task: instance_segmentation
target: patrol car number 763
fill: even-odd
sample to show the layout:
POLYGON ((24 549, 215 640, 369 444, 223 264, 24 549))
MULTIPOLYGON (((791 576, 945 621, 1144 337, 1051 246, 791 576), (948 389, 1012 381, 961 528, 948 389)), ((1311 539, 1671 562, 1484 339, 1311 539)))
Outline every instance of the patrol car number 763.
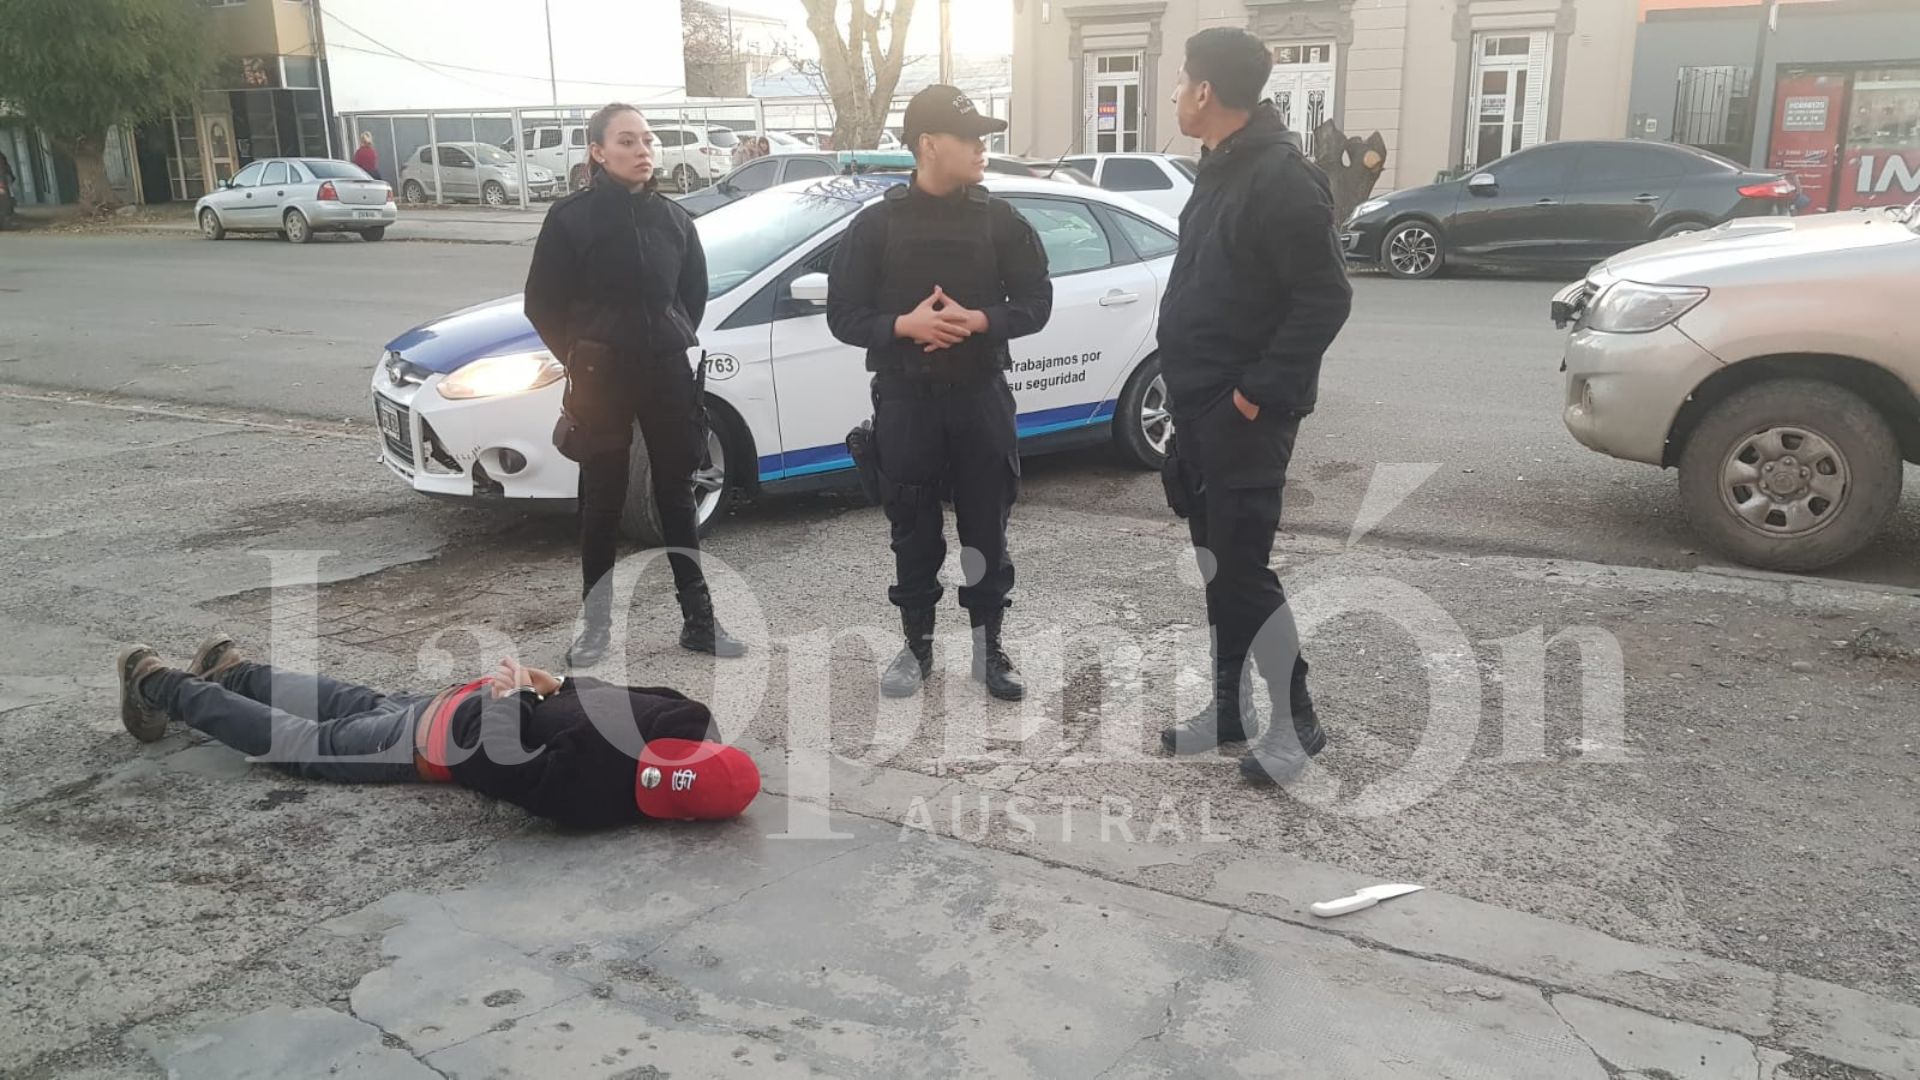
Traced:
MULTIPOLYGON (((710 465, 693 478, 703 534, 735 493, 807 489, 854 482, 844 436, 872 412, 862 352, 832 338, 825 315, 828 267, 839 239, 857 211, 906 177, 880 175, 803 181, 722 207, 696 220, 710 269, 710 299, 699 335, 706 351, 710 465)), ((1047 253, 1055 290, 1052 320, 1042 333, 1012 342, 1013 368, 1006 374, 1016 398, 1023 455, 1110 440, 1128 460, 1151 469, 1160 465, 1173 427, 1154 349, 1159 300, 1177 245, 1175 220, 1120 195, 1044 180, 990 176, 987 186, 1034 225, 1047 253)), ((396 337, 375 369, 372 388, 385 465, 423 494, 479 500, 570 503, 576 498, 578 468, 550 443, 561 406, 563 372, 524 317, 519 295, 448 315, 396 337)), ((644 543, 661 542, 646 456, 637 437, 624 531, 644 543)))

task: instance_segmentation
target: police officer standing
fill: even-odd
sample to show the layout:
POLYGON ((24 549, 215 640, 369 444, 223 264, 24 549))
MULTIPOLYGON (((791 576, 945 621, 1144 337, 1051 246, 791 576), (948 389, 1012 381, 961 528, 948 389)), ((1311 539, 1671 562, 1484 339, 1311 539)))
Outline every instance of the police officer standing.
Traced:
POLYGON ((985 191, 986 135, 1006 130, 1006 122, 982 115, 956 87, 935 85, 914 96, 903 123, 917 165, 910 184, 897 186, 855 219, 832 262, 827 322, 838 340, 866 349, 875 405, 874 440, 896 562, 896 581, 889 598, 901 611, 907 646, 882 675, 882 692, 889 697, 911 697, 931 673, 936 606, 944 593, 938 576, 947 554, 942 497, 952 496, 967 582, 958 592, 973 627, 973 673, 996 699, 1019 700, 1025 695, 1017 670, 1001 645, 1002 622, 1016 574, 1007 550, 1007 527, 1019 480, 1015 403, 1004 373, 1012 364, 1007 342, 1042 330, 1051 316, 1052 288, 1038 235, 1010 206, 985 191))

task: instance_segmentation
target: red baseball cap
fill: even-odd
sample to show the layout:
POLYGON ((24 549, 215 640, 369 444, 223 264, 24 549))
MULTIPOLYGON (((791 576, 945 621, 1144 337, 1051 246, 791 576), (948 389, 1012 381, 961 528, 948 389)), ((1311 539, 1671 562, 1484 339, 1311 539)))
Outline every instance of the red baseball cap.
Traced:
POLYGON ((761 774, 750 756, 737 748, 717 743, 676 739, 655 739, 645 744, 638 760, 635 795, 638 808, 646 817, 667 820, 728 820, 740 816, 761 790, 761 774))

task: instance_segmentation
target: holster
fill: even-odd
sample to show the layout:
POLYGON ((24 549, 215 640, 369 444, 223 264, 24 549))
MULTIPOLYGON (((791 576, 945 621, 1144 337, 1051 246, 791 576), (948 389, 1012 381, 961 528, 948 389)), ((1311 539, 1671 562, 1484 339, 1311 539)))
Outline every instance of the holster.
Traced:
POLYGON ((1190 518, 1197 510, 1199 497, 1204 491, 1204 482, 1197 468, 1180 453, 1178 437, 1177 433, 1169 436, 1168 446, 1161 470, 1161 477, 1168 506, 1176 516, 1183 519, 1190 518))
POLYGON ((600 342, 582 341, 573 347, 565 365, 566 377, 561 413, 553 433, 553 444, 565 457, 582 464, 592 458, 627 448, 631 445, 633 429, 632 411, 620 390, 612 350, 600 342))

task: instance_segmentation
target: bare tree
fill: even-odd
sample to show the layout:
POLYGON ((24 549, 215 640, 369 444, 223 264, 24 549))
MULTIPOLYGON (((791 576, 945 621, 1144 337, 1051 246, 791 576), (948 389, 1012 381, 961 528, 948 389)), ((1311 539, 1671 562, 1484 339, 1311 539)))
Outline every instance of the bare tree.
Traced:
POLYGON ((688 97, 745 97, 748 91, 745 68, 740 61, 737 35, 733 32, 727 14, 704 0, 682 0, 683 44, 688 97))
POLYGON ((1375 132, 1365 140, 1348 135, 1330 120, 1321 124, 1314 132, 1314 160, 1328 177, 1334 198, 1337 222, 1344 222, 1353 209, 1370 196, 1387 160, 1387 148, 1381 133, 1375 132))
POLYGON ((801 0, 808 16, 808 26, 820 47, 819 73, 835 112, 834 147, 844 150, 875 148, 885 125, 906 57, 906 42, 916 0, 801 0), (847 14, 844 31, 840 21, 843 7, 847 14))

